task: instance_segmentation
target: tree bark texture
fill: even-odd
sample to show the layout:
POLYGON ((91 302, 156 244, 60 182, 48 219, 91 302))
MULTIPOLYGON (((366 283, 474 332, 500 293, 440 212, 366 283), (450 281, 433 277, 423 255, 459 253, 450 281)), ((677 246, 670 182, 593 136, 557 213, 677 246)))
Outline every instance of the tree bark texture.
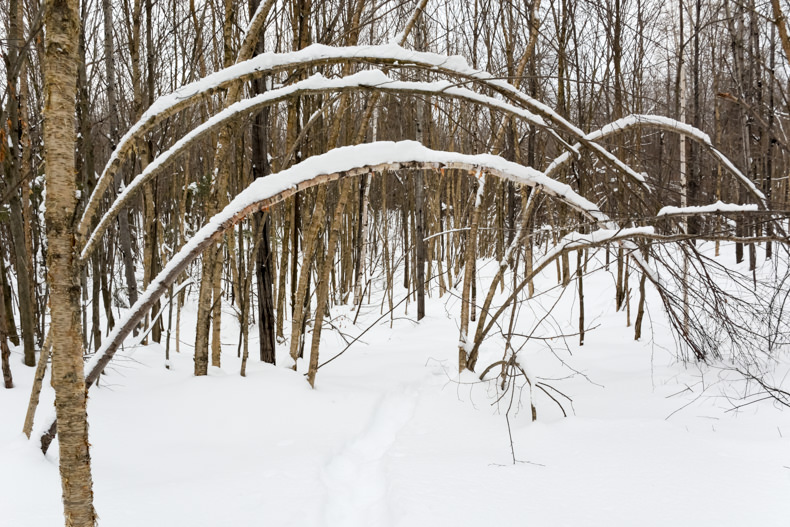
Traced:
POLYGON ((45 24, 46 32, 44 69, 45 79, 44 136, 47 192, 45 218, 48 243, 47 263, 49 284, 51 288, 52 384, 55 390, 55 403, 58 425, 61 477, 66 527, 91 527, 96 524, 97 517, 94 509, 88 435, 85 385, 81 336, 79 276, 76 231, 77 210, 75 162, 75 113, 79 26, 79 6, 77 0, 52 0, 45 3, 45 24))

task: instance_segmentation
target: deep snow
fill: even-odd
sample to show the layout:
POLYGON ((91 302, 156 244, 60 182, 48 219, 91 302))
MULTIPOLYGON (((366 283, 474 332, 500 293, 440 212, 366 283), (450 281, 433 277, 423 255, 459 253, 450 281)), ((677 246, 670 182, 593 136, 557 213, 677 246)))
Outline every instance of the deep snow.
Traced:
MULTIPOLYGON (((256 341, 251 341, 247 378, 238 377, 237 330, 230 306, 223 317, 223 368, 211 368, 208 377, 194 379, 190 345, 193 341, 194 315, 188 302, 182 317, 181 354, 171 353, 171 370, 164 369, 164 348, 158 345, 120 351, 96 389, 91 389, 89 407, 96 508, 103 526, 175 525, 204 526, 288 525, 369 526, 389 525, 704 526, 752 525, 787 526, 790 512, 790 414, 765 401, 734 410, 745 387, 732 372, 722 368, 685 365, 674 360, 674 342, 654 298, 642 342, 633 342, 633 328, 625 328, 625 313, 613 311, 612 275, 603 270, 586 277, 585 286, 589 332, 581 349, 576 338, 530 341, 519 356, 531 376, 554 386, 573 399, 568 418, 539 390, 534 395, 539 421, 531 423, 528 391, 521 394, 522 407, 510 416, 517 464, 512 464, 505 412, 510 397, 498 402, 494 384, 479 383, 473 374, 456 375, 459 300, 451 296, 428 298, 426 319, 416 324, 413 305, 398 308, 392 328, 387 317, 342 356, 318 372, 316 390, 311 390, 300 372, 288 370, 287 347, 279 351, 277 368, 254 361, 256 341)), ((20 432, 34 370, 21 365, 21 352, 16 349, 12 362, 16 388, 0 391, 0 526, 62 525, 56 443, 45 458, 20 432)), ((375 320, 380 313, 375 293, 373 306, 364 306, 356 327, 349 307, 333 308, 333 323, 351 339, 375 320)), ((574 288, 568 289, 540 334, 575 331, 574 288)), ((487 340, 477 370, 501 357, 501 338, 487 340)), ((336 332, 325 331, 321 359, 330 357, 346 345, 336 332)), ((523 304, 519 332, 528 333, 541 310, 523 304)), ((52 389, 45 385, 38 417, 45 416, 52 403, 52 389)), ((555 285, 556 276, 551 265, 538 284, 539 291, 555 285)), ((550 305, 559 293, 555 288, 530 304, 550 305)), ((481 267, 481 276, 495 272, 495 261, 481 267)))

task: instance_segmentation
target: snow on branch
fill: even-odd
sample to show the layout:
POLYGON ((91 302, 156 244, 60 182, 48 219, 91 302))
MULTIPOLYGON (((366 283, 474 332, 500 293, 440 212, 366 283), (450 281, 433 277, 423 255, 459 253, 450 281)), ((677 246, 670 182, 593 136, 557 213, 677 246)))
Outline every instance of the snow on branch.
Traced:
MULTIPOLYGON (((690 125, 667 117, 651 115, 633 114, 617 120, 606 125, 599 129, 584 136, 587 141, 597 141, 638 126, 647 126, 680 134, 689 138, 705 146, 710 152, 757 200, 761 204, 765 205, 766 198, 750 179, 743 174, 730 160, 715 148, 709 136, 702 131, 690 125)), ((546 170, 546 174, 551 176, 560 168, 571 161, 571 152, 565 152, 554 159, 546 170)), ((578 150, 582 145, 578 143, 573 147, 574 152, 578 150)))
POLYGON ((684 207, 666 206, 659 210, 656 217, 669 216, 684 216, 708 213, 724 213, 753 212, 758 210, 757 204, 747 204, 743 205, 728 203, 718 202, 702 206, 692 206, 684 207))
POLYGON ((350 61, 374 63, 391 67, 418 67, 480 83, 547 120, 549 126, 554 126, 597 153, 602 159, 641 184, 642 176, 598 144, 586 139, 581 131, 548 106, 526 95, 504 80, 494 78, 490 73, 472 68, 463 57, 408 50, 394 43, 380 45, 337 47, 314 44, 301 50, 285 53, 264 53, 211 74, 202 79, 183 86, 175 91, 156 100, 133 126, 126 132, 113 152, 96 184, 80 222, 80 233, 83 237, 102 197, 109 186, 113 175, 133 149, 135 141, 151 130, 155 125, 206 96, 235 83, 282 70, 319 64, 341 63, 350 61))
POLYGON ((620 228, 610 226, 599 229, 589 234, 582 234, 574 231, 565 236, 551 249, 533 264, 532 276, 536 276, 539 272, 555 259, 565 253, 584 248, 593 247, 616 241, 622 241, 625 248, 632 252, 631 256, 643 270, 651 281, 660 286, 659 277, 653 268, 649 267, 641 255, 636 244, 630 241, 632 238, 651 237, 655 235, 655 228, 648 226, 644 227, 620 228))
POLYGON ((86 380, 90 384, 104 367, 122 341, 133 329, 146 309, 150 307, 188 265, 211 243, 249 214, 267 208, 304 189, 336 180, 365 173, 398 170, 407 168, 436 169, 443 168, 463 170, 469 173, 482 172, 524 185, 541 187, 544 192, 557 197, 596 222, 608 225, 611 230, 618 228, 590 202, 576 193, 567 185, 550 179, 540 172, 489 154, 469 155, 431 150, 413 141, 396 142, 379 142, 335 149, 325 154, 312 157, 279 173, 256 180, 236 197, 225 209, 210 219, 184 246, 153 281, 120 323, 115 328, 86 367, 86 380))
MULTIPOLYGON (((543 192, 556 197, 603 228, 621 233, 617 235, 600 234, 597 241, 614 239, 622 236, 623 231, 591 202, 578 194, 569 186, 554 180, 533 168, 520 165, 489 154, 468 155, 453 152, 433 151, 414 141, 380 142, 337 148, 324 154, 315 156, 276 174, 255 180, 219 213, 214 216, 189 240, 154 279, 105 340, 100 348, 86 365, 85 383, 88 388, 93 384, 110 361, 121 344, 145 314, 185 269, 212 243, 250 214, 266 209, 298 192, 317 185, 364 174, 398 170, 453 169, 473 174, 484 173, 523 185, 541 188, 543 192)), ((635 259, 653 281, 658 280, 636 253, 635 259)), ((41 438, 55 434, 57 422, 52 420, 41 438)), ((636 248, 626 240, 623 244, 636 248)))
MULTIPOLYGON (((441 95, 464 100, 497 109, 523 119, 535 126, 542 127, 547 126, 544 120, 528 111, 498 99, 477 93, 468 89, 458 87, 448 81, 422 82, 395 81, 379 70, 367 70, 343 78, 329 79, 319 74, 293 84, 271 90, 259 95, 236 103, 219 112, 187 134, 149 164, 144 171, 133 179, 118 196, 108 212, 102 217, 90 236, 80 256, 83 260, 89 257, 96 244, 114 219, 142 188, 144 184, 166 170, 177 157, 188 149, 194 142, 208 134, 224 123, 242 114, 255 111, 264 106, 271 105, 298 94, 355 89, 372 89, 392 93, 410 93, 430 95, 441 95)), ((81 232, 88 233, 89 225, 93 218, 86 210, 79 228, 81 232)))

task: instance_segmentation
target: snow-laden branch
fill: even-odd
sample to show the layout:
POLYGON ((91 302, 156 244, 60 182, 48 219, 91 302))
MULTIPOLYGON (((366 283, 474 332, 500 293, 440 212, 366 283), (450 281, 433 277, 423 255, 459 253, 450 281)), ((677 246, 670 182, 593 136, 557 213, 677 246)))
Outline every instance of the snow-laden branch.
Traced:
POLYGON ((524 276, 519 284, 513 289, 508 297, 485 323, 487 311, 490 306, 490 301, 493 297, 489 296, 486 300, 475 334, 474 342, 468 343, 463 335, 461 339, 464 347, 468 351, 470 363, 475 363, 479 351, 479 347, 504 311, 512 304, 523 289, 541 272, 549 265, 564 254, 577 250, 594 247, 613 242, 621 243, 625 249, 632 251, 631 256, 644 273, 657 287, 660 291, 661 285, 657 273, 647 263, 639 252, 638 248, 631 238, 655 236, 654 227, 614 228, 601 228, 589 234, 581 234, 577 232, 573 232, 565 236, 553 247, 534 263, 530 272, 524 276))
POLYGON ((702 206, 692 206, 684 207, 666 206, 659 210, 656 217, 669 216, 686 216, 709 213, 726 213, 753 212, 758 210, 757 204, 747 204, 743 205, 728 203, 718 202, 702 206))
MULTIPOLYGON (((85 383, 89 388, 108 364, 121 344, 146 313, 185 269, 210 245, 250 214, 264 210, 298 192, 314 186, 362 174, 404 170, 449 169, 478 175, 483 173, 522 185, 536 187, 566 203, 602 228, 619 232, 622 236, 623 231, 591 202, 578 194, 569 186, 554 180, 533 168, 520 165, 489 154, 470 155, 432 150, 415 141, 379 142, 333 149, 327 153, 315 156, 276 174, 258 179, 235 197, 231 203, 207 222, 180 250, 156 277, 105 340, 100 348, 86 365, 85 383)), ((46 437, 50 442, 57 428, 57 420, 52 416, 42 436, 42 447, 46 437)), ((658 278, 637 253, 633 257, 651 280, 658 284, 658 278)), ((636 246, 626 239, 623 243, 630 249, 636 246)), ((610 236, 607 240, 613 240, 620 236, 610 236)))
MULTIPOLYGON (((749 178, 744 175, 729 159, 716 149, 708 135, 702 131, 688 124, 669 118, 661 116, 635 114, 624 117, 606 125, 599 129, 584 136, 587 141, 597 141, 639 126, 645 126, 676 133, 689 138, 706 147, 709 151, 756 199, 762 205, 767 208, 766 199, 764 195, 749 178)), ((546 170, 547 175, 552 176, 562 167, 572 160, 572 152, 565 152, 553 160, 546 170)), ((583 145, 578 143, 573 148, 575 152, 583 145)))
MULTIPOLYGON (((264 210, 298 192, 317 185, 362 174, 401 170, 450 169, 475 174, 483 173, 523 185, 541 188, 543 192, 556 197, 604 228, 616 230, 617 226, 591 202, 578 194, 567 185, 553 180, 537 170, 504 160, 500 157, 488 154, 471 155, 431 150, 414 141, 378 142, 334 149, 327 153, 315 156, 278 173, 256 180, 197 232, 166 265, 104 341, 101 347, 86 365, 86 385, 91 386, 110 361, 121 344, 150 308, 196 257, 249 214, 264 210)), ((51 421, 44 435, 55 433, 56 421, 51 421)))
MULTIPOLYGON (((541 118, 528 111, 501 100, 459 87, 449 81, 419 82, 395 81, 379 70, 367 70, 343 78, 329 79, 319 74, 287 86, 273 89, 254 97, 240 101, 227 107, 188 133, 150 163, 143 172, 134 178, 123 190, 92 232, 80 256, 83 260, 89 257, 96 244, 115 218, 143 187, 145 183, 156 177, 168 168, 176 158, 197 141, 230 120, 297 95, 354 89, 372 89, 388 93, 407 93, 429 95, 440 95, 463 100, 496 109, 522 119, 537 127, 545 127, 547 123, 541 118)), ((88 207, 80 223, 79 231, 87 233, 93 217, 88 214, 88 207)), ((92 198, 99 196, 95 193, 92 198)))
POLYGON ((581 144, 594 151, 605 161, 644 186, 643 177, 601 146, 586 139, 584 133, 548 106, 526 95, 504 80, 494 78, 490 73, 472 68, 463 57, 408 50, 394 43, 384 45, 336 47, 315 44, 301 50, 287 53, 264 53, 211 74, 202 79, 188 84, 156 100, 122 138, 107 163, 90 198, 80 223, 80 235, 85 236, 87 227, 111 181, 114 174, 132 151, 136 140, 152 130, 154 126, 204 97, 238 82, 292 68, 341 63, 352 61, 365 62, 393 67, 416 67, 480 83, 548 121, 547 125, 569 134, 581 144))

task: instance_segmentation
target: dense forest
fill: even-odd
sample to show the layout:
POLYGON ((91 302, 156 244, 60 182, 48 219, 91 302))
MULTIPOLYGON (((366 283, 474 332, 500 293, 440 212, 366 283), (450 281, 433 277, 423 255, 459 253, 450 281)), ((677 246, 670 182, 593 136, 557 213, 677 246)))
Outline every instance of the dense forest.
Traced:
POLYGON ((397 308, 425 318, 427 297, 458 299, 457 372, 498 373, 503 393, 521 377, 553 399, 563 395, 534 380, 519 359, 517 310, 537 293, 535 281, 544 270, 555 274, 554 286, 573 292, 576 332, 562 336, 583 345, 594 314, 585 309, 585 284, 596 254, 613 278, 607 301, 627 317, 630 336, 637 341, 649 330, 645 304, 665 312, 679 361, 729 364, 781 406, 790 406, 790 395, 765 374, 790 341, 790 320, 787 313, 790 212, 790 46, 783 2, 744 0, 479 0, 436 2, 425 0, 189 0, 3 0, 1 32, 0 225, 0 345, 5 388, 23 367, 36 370, 23 432, 45 452, 57 435, 66 525, 95 524, 85 396, 122 345, 159 343, 167 354, 192 353, 196 377, 233 359, 244 377, 249 361, 278 362, 303 373, 312 388, 320 384, 322 334, 344 331, 332 324, 332 311, 350 305, 354 325, 370 306, 391 325, 397 308), (40 410, 32 426, 44 380, 52 379, 57 419, 40 410), (494 334, 501 335, 501 360, 480 362, 481 349, 494 334), (194 341, 182 338, 182 313, 194 303, 194 341), (736 268, 719 262, 725 252, 734 253, 736 268), (480 278, 480 267, 491 260, 496 270, 480 278))

